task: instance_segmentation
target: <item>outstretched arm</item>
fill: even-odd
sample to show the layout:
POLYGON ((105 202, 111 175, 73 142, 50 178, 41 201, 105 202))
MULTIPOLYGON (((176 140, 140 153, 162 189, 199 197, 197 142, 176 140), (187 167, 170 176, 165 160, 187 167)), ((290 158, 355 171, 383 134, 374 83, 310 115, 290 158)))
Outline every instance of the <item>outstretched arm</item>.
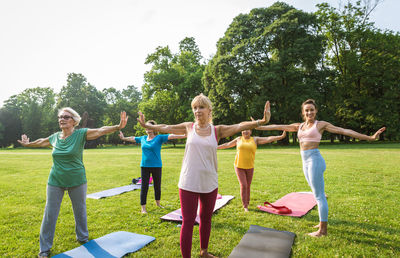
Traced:
POLYGON ((257 145, 270 143, 276 141, 283 139, 286 137, 286 131, 282 131, 284 132, 281 135, 277 136, 261 137, 254 137, 257 145))
POLYGON ((242 122, 238 124, 230 125, 220 125, 216 126, 218 137, 219 139, 228 137, 233 135, 244 130, 248 130, 253 129, 261 125, 265 124, 269 122, 271 116, 270 107, 270 103, 268 100, 265 105, 263 119, 262 119, 255 121, 250 121, 242 122))
POLYGON ((330 123, 321 120, 322 126, 321 130, 322 129, 327 131, 331 133, 340 134, 348 136, 362 140, 373 141, 379 138, 379 135, 385 131, 387 127, 383 127, 378 130, 374 135, 370 136, 363 134, 357 132, 350 129, 347 129, 335 126, 330 123))
POLYGON ((136 138, 132 136, 130 137, 124 137, 123 133, 121 132, 123 131, 120 131, 119 136, 122 141, 127 141, 131 142, 136 143, 135 139, 136 138))
POLYGON ((140 124, 143 128, 147 128, 151 130, 157 131, 161 133, 165 133, 181 135, 186 134, 187 130, 187 126, 192 123, 190 122, 186 122, 175 125, 171 125, 161 124, 154 125, 149 123, 146 123, 144 114, 140 111, 138 112, 139 116, 137 119, 140 124))
POLYGON ((297 132, 299 128, 300 124, 301 123, 292 123, 294 124, 284 125, 278 125, 274 124, 265 126, 260 126, 255 129, 257 130, 278 130, 290 132, 297 132))
POLYGON ((41 138, 36 140, 32 142, 30 142, 28 136, 24 134, 21 136, 21 140, 18 140, 18 141, 22 146, 27 147, 50 147, 51 145, 48 137, 46 138, 41 138))
POLYGON ((187 137, 186 134, 181 135, 169 134, 168 136, 168 140, 177 139, 185 139, 187 137))
POLYGON ((217 149, 223 149, 230 148, 236 146, 237 142, 240 137, 238 137, 233 140, 229 142, 219 145, 218 145, 217 149))
POLYGON ((93 140, 98 138, 104 135, 109 134, 122 129, 126 126, 128 118, 125 111, 122 111, 120 115, 120 121, 119 125, 109 126, 104 126, 100 128, 92 129, 88 129, 86 139, 89 140, 93 140))

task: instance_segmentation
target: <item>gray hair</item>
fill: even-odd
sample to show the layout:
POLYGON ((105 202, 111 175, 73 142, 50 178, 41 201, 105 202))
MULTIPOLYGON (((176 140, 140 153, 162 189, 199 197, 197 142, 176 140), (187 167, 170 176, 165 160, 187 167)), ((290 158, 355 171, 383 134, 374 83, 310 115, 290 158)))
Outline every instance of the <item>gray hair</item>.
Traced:
POLYGON ((60 109, 59 108, 58 115, 60 115, 60 113, 64 111, 69 113, 71 114, 74 121, 75 121, 74 125, 75 127, 79 124, 81 120, 81 116, 73 109, 69 107, 64 107, 60 109))

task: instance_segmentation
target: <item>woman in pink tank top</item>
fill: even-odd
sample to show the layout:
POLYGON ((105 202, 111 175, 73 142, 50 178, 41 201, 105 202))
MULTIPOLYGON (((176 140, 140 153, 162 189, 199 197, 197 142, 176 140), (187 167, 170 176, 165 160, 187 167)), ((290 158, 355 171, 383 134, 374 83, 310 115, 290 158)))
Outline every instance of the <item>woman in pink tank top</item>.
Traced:
POLYGON ((214 208, 218 190, 217 161, 217 157, 216 152, 219 139, 228 137, 244 130, 252 129, 268 122, 271 115, 269 102, 267 101, 265 105, 262 119, 255 121, 248 121, 232 125, 212 125, 212 105, 210 100, 205 95, 201 94, 193 99, 191 105, 195 119, 195 123, 191 122, 185 122, 175 125, 164 125, 166 124, 153 125, 146 123, 144 115, 140 112, 138 120, 141 126, 162 133, 183 134, 187 134, 187 139, 180 177, 178 186, 181 206, 182 218, 182 224, 180 236, 180 247, 183 258, 191 258, 192 237, 195 220, 197 213, 197 206, 200 201, 200 221, 199 225, 200 237, 200 257, 215 257, 208 252, 208 245, 211 229, 211 219, 214 208))
POLYGON ((315 237, 327 235, 327 229, 328 207, 324 189, 324 183, 323 174, 326 167, 325 162, 318 149, 323 131, 327 131, 331 133, 344 135, 363 140, 372 141, 378 139, 380 134, 385 130, 385 127, 380 128, 374 135, 370 136, 356 132, 352 130, 335 126, 328 122, 324 121, 317 121, 316 116, 318 111, 314 100, 309 99, 302 103, 301 109, 304 122, 302 123, 295 123, 288 125, 271 125, 258 127, 257 130, 283 130, 291 132, 297 132, 300 144, 301 153, 303 164, 303 171, 308 183, 311 188, 317 202, 320 222, 317 226, 318 230, 308 235, 315 237))

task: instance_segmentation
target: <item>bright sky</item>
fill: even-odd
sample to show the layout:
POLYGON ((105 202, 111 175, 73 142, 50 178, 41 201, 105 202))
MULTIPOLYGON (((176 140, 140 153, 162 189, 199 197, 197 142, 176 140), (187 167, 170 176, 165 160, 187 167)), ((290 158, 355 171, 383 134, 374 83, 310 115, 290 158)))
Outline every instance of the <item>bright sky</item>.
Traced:
MULTIPOLYGON (((100 90, 104 88, 113 87, 121 89, 133 84, 140 90, 143 83, 143 74, 151 68, 144 64, 147 55, 154 52, 157 46, 169 46, 175 54, 178 50, 178 43, 186 37, 194 37, 203 57, 209 59, 216 51, 216 43, 222 36, 234 18, 241 13, 248 13, 251 9, 259 7, 269 7, 275 0, 204 0, 200 1, 190 0, 114 0, 0 0, 0 108, 10 96, 21 93, 24 89, 36 87, 51 87, 57 92, 66 84, 67 74, 72 72, 83 74, 89 82, 100 90)), ((400 9, 400 0, 385 0, 377 8, 371 17, 378 28, 400 32, 400 21, 398 13, 400 9)), ((308 12, 316 11, 315 3, 327 2, 336 7, 347 0, 306 0, 283 0, 288 4, 308 12)))

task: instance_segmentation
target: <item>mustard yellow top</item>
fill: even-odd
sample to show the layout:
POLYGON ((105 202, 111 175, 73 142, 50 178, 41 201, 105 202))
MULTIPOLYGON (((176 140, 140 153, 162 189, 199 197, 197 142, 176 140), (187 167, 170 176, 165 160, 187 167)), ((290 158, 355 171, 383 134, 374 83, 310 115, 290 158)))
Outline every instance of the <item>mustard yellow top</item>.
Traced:
POLYGON ((241 136, 236 145, 237 145, 237 151, 234 164, 236 168, 249 169, 254 168, 255 153, 256 153, 257 146, 255 142, 254 141, 253 137, 246 139, 242 136, 241 136))

